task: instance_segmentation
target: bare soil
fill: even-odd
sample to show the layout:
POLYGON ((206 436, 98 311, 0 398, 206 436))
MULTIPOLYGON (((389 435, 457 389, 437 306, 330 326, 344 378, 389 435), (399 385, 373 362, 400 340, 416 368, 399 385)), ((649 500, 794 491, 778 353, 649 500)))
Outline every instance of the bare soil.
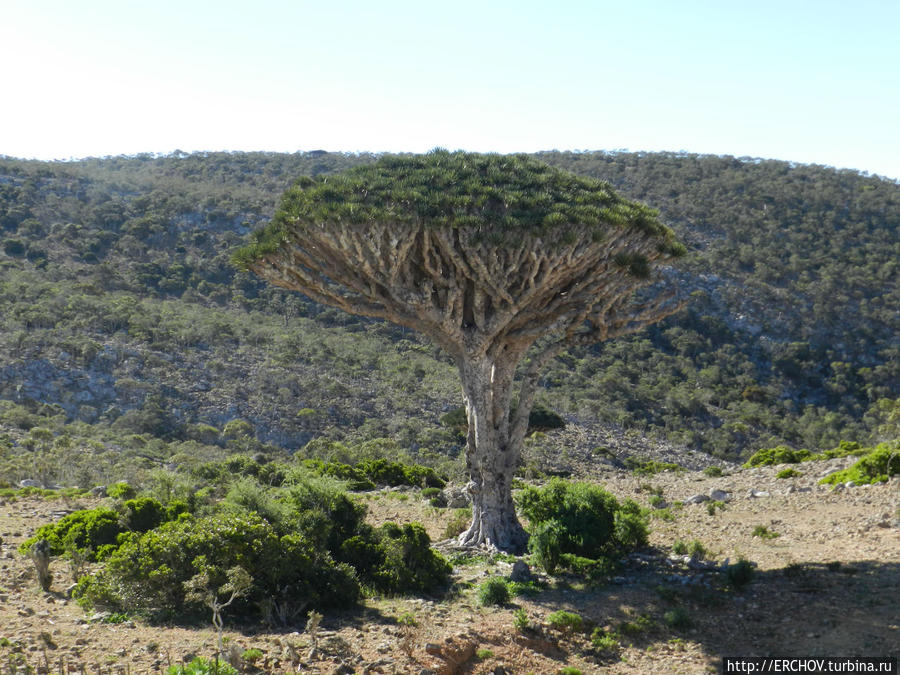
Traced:
MULTIPOLYGON (((315 642, 302 626, 280 631, 227 625, 226 635, 234 650, 260 649, 254 672, 365 673, 559 673, 566 665, 587 673, 717 673, 723 656, 900 656, 900 482, 833 491, 815 484, 824 473, 846 465, 849 459, 801 464, 802 478, 776 479, 777 466, 751 470, 727 466, 724 476, 710 477, 699 471, 669 472, 643 478, 599 462, 585 461, 575 473, 602 484, 613 493, 649 505, 654 493, 671 505, 717 489, 729 493, 723 508, 706 502, 653 510, 649 549, 629 558, 611 583, 592 584, 575 577, 546 577, 532 570, 545 588, 536 595, 515 597, 504 607, 481 607, 477 595, 478 585, 491 575, 509 575, 513 562, 506 556, 479 555, 455 566, 453 590, 441 598, 368 598, 358 611, 325 616, 315 642), (725 565, 742 557, 756 564, 756 573, 749 585, 737 590, 726 584, 725 565), (547 616, 558 609, 579 613, 586 625, 568 635, 549 626, 547 616), (599 653, 591 644, 591 632, 598 628, 616 632, 621 648, 599 653), (701 543, 707 554, 693 559, 673 554, 674 543, 701 543), (525 631, 514 628, 514 611, 524 609, 530 624, 525 631)), ((149 625, 136 618, 86 615, 64 592, 72 582, 67 562, 54 560, 52 592, 40 592, 31 561, 15 549, 41 525, 98 502, 87 499, 70 502, 28 497, 0 503, 0 672, 21 672, 25 664, 44 672, 155 672, 215 652, 216 636, 211 628, 149 625)), ((451 512, 429 506, 418 491, 363 494, 372 522, 419 520, 435 541, 441 539, 451 512)), ((459 555, 445 544, 447 555, 459 555)))

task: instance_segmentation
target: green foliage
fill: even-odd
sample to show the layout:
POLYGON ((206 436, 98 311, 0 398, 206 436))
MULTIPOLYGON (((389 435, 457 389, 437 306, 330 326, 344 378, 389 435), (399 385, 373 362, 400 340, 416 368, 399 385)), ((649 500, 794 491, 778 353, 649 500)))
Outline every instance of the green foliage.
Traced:
POLYGON ((136 496, 137 492, 135 488, 130 485, 126 482, 119 482, 112 485, 107 488, 107 496, 114 499, 128 500, 136 496))
POLYGON ((262 659, 264 654, 260 649, 256 648, 248 648, 242 652, 241 657, 242 661, 252 666, 262 659))
POLYGON ((360 593, 352 568, 333 561, 327 550, 318 549, 310 539, 294 534, 279 535, 273 526, 256 514, 222 514, 167 523, 142 535, 128 539, 110 556, 105 567, 83 590, 90 600, 109 601, 128 611, 162 613, 171 616, 197 614, 200 608, 195 601, 186 601, 183 585, 201 572, 208 575, 212 586, 224 585, 227 570, 240 566, 253 576, 252 584, 245 597, 235 603, 238 613, 252 613, 267 603, 283 607, 289 617, 307 608, 352 606, 360 593))
POLYGON ((832 485, 852 481, 858 485, 889 481, 891 476, 900 475, 900 439, 889 442, 882 443, 870 450, 851 466, 844 470, 833 473, 818 482, 832 485))
POLYGON ((501 577, 491 577, 484 581, 479 587, 478 592, 479 603, 484 606, 501 606, 507 604, 510 598, 509 586, 506 580, 501 577))
POLYGON ((706 467, 703 471, 704 475, 711 477, 721 477, 723 474, 723 470, 718 466, 713 465, 713 466, 706 467))
MULTIPOLYGON (((132 409, 149 414, 126 419, 169 436, 151 455, 156 462, 175 456, 184 467, 219 458, 223 420, 207 418, 210 388, 232 418, 251 420, 261 438, 280 438, 293 450, 320 433, 347 444, 375 435, 391 436, 404 446, 452 459, 460 452, 460 440, 438 424, 438 417, 459 399, 454 366, 405 331, 343 314, 263 285, 231 267, 227 258, 249 226, 271 220, 273 203, 297 176, 326 177, 354 165, 376 161, 373 155, 328 153, 206 153, 186 156, 109 158, 60 163, 26 162, 0 157, 0 218, 7 237, 46 251, 47 259, 4 256, 0 285, 0 360, 15 369, 0 396, 11 400, 18 384, 67 382, 55 411, 40 401, 0 401, 0 423, 13 430, 47 427, 58 437, 64 426, 76 442, 92 441, 91 452, 52 456, 44 464, 48 481, 85 487, 138 477, 147 463, 109 423, 132 409), (143 407, 146 396, 163 394, 167 408, 143 407), (174 407, 185 425, 158 424, 174 407), (114 390, 97 397, 96 384, 109 381, 114 390), (296 417, 299 408, 315 409, 317 416, 296 417), (328 359, 327 378, 319 365, 328 359)), ((555 166, 611 183, 621 195, 655 205, 684 241, 705 241, 679 262, 691 300, 684 311, 648 331, 594 348, 578 348, 551 363, 544 377, 546 404, 564 416, 646 432, 733 460, 763 446, 834 448, 842 438, 868 445, 896 437, 900 354, 894 341, 900 290, 895 283, 900 202, 897 183, 849 171, 680 153, 553 153, 539 158, 555 166)), ((31 476, 30 451, 17 441, 0 453, 0 474, 8 484, 31 476)))
POLYGON ((268 227, 254 233, 253 243, 237 252, 233 259, 241 269, 280 246, 288 230, 326 222, 415 224, 460 230, 470 237, 492 235, 491 242, 498 246, 525 235, 540 236, 547 242, 561 239, 567 227, 577 226, 602 238, 619 229, 635 229, 659 240, 659 246, 674 256, 686 252, 650 208, 619 198, 607 184, 559 170, 525 155, 504 156, 434 151, 424 156, 384 156, 374 163, 358 167, 337 175, 315 179, 303 178, 285 193, 279 210, 268 227))
POLYGON ((709 552, 703 544, 698 540, 694 540, 689 543, 679 539, 674 542, 672 548, 673 552, 680 555, 688 555, 699 560, 705 559, 709 556, 709 552))
POLYGON ((781 479, 786 479, 800 477, 804 474, 791 466, 776 473, 776 478, 781 479))
POLYGON ((19 550, 24 554, 29 551, 34 543, 43 539, 49 542, 51 555, 63 555, 68 548, 73 548, 95 560, 101 555, 104 547, 115 546, 118 537, 124 530, 120 521, 119 513, 113 510, 104 508, 78 511, 65 516, 56 523, 44 525, 37 529, 35 535, 21 544, 19 550))
POLYGON ((763 525, 758 525, 754 527, 752 532, 752 536, 761 538, 762 539, 774 539, 780 536, 779 533, 768 529, 768 527, 763 525))
POLYGON ((635 549, 645 544, 647 539, 647 515, 633 500, 627 500, 621 504, 609 493, 596 486, 585 483, 572 483, 555 478, 543 488, 527 487, 518 496, 519 509, 531 524, 530 550, 536 563, 552 574, 564 559, 584 570, 578 559, 583 558, 595 560, 635 549), (575 557, 565 558, 566 553, 575 557))
POLYGON ((592 633, 591 638, 591 645, 600 655, 610 655, 616 653, 620 648, 619 642, 615 634, 607 631, 600 627, 596 627, 592 633))
POLYGON ((516 631, 521 633, 527 631, 530 627, 530 620, 526 611, 521 607, 515 609, 514 614, 513 625, 516 631))
POLYGON ((747 461, 744 466, 749 467, 799 463, 811 457, 812 453, 805 449, 797 450, 782 445, 772 448, 762 449, 753 454, 747 461))
POLYGON ((678 606, 665 612, 664 617, 665 623, 671 628, 678 630, 685 630, 693 626, 694 622, 688 610, 682 606, 678 606))
POLYGON ((675 463, 667 462, 661 462, 657 460, 643 460, 633 457, 627 457, 624 461, 626 468, 637 475, 648 476, 667 471, 673 471, 677 472, 684 471, 685 468, 675 463))
POLYGON ((748 560, 741 558, 736 562, 731 564, 725 568, 725 576, 728 583, 733 587, 737 589, 741 589, 750 583, 753 579, 755 575, 755 566, 748 560))
POLYGON ((239 675, 239 671, 225 661, 207 660, 201 657, 197 657, 185 665, 181 666, 172 665, 168 667, 167 675, 239 675))
POLYGON ((574 633, 582 630, 584 622, 583 618, 579 614, 563 610, 558 610, 548 615, 546 620, 550 627, 570 635, 574 633))

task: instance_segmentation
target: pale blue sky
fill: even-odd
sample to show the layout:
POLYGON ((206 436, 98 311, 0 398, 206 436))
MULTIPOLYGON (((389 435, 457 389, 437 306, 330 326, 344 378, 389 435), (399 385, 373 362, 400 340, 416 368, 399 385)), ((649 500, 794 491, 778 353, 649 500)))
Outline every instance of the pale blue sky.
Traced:
POLYGON ((248 2, 195 0, 0 0, 0 56, 3 60, 3 99, 0 103, 0 154, 47 159, 184 150, 242 150, 425 151, 433 147, 503 152, 553 149, 679 151, 771 158, 851 168, 900 179, 900 0, 717 0, 482 2, 253 0, 248 2))

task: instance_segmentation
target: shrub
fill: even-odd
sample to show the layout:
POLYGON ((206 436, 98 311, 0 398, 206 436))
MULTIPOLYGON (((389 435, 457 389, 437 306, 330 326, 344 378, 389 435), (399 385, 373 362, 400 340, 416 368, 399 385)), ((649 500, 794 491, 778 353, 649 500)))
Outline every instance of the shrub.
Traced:
POLYGON ((881 443, 862 457, 850 467, 844 470, 836 472, 820 480, 820 484, 835 484, 852 481, 857 484, 868 484, 888 481, 891 476, 900 475, 900 440, 881 443))
POLYGON ((583 618, 578 614, 563 610, 559 610, 547 615, 547 624, 552 628, 568 634, 572 634, 581 630, 583 626, 583 618))
POLYGON ((88 556, 92 560, 97 560, 99 551, 104 547, 115 546, 118 535, 124 531, 120 522, 119 514, 114 510, 103 508, 78 511, 66 516, 56 523, 47 524, 38 528, 34 536, 21 544, 19 551, 25 554, 37 540, 45 539, 49 543, 51 555, 63 555, 67 548, 76 550, 88 556))
POLYGON ((784 464, 792 464, 799 463, 813 456, 808 450, 802 449, 798 451, 783 445, 774 448, 762 449, 753 454, 744 465, 746 468, 762 466, 784 464))
POLYGON ((594 630, 591 636, 591 644, 594 649, 601 654, 609 654, 617 651, 620 646, 616 636, 597 626, 594 630))
POLYGON ((662 462, 655 460, 641 460, 634 457, 627 457, 624 461, 626 468, 637 475, 649 476, 668 471, 684 471, 685 468, 675 463, 667 462, 662 462))
POLYGON ((159 526, 168 519, 167 509, 156 499, 149 497, 142 497, 125 501, 123 507, 125 512, 123 518, 124 525, 129 529, 136 532, 145 532, 159 526))
POLYGON ((359 596, 359 588, 353 570, 346 565, 335 563, 327 551, 320 550, 308 539, 292 534, 279 536, 272 525, 256 514, 237 514, 221 513, 213 516, 166 523, 154 530, 129 538, 109 558, 106 568, 85 585, 84 594, 89 601, 111 601, 121 609, 173 615, 197 614, 202 605, 184 601, 184 584, 201 572, 208 573, 211 585, 218 587, 225 583, 227 570, 240 566, 254 578, 246 596, 234 603, 237 614, 251 614, 267 603, 281 607, 284 616, 294 616, 305 608, 339 607, 353 605, 359 596))
POLYGON ((167 675, 239 675, 239 671, 225 661, 206 660, 200 657, 196 657, 186 665, 182 666, 173 665, 168 668, 167 675))
POLYGON ((107 492, 107 496, 114 499, 128 500, 134 498, 137 493, 135 489, 126 482, 118 482, 108 487, 107 492))
POLYGON ((780 534, 774 531, 768 529, 768 527, 763 525, 757 525, 752 532, 752 536, 757 537, 764 539, 772 539, 776 538, 780 536, 780 534))
POLYGON ((693 626, 693 621, 688 611, 683 606, 679 606, 667 611, 664 615, 664 620, 669 627, 678 630, 684 630, 693 626))
POLYGON ((647 518, 645 512, 631 499, 621 504, 609 493, 596 486, 585 483, 571 483, 556 478, 543 488, 527 487, 520 493, 518 501, 521 511, 530 521, 532 528, 529 549, 538 564, 550 573, 556 569, 566 553, 582 558, 598 559, 619 554, 644 545, 647 539, 647 518))
POLYGON ((528 630, 530 626, 530 622, 526 611, 522 607, 515 609, 513 622, 514 628, 519 632, 524 632, 528 630))
POLYGON ((338 560, 348 563, 356 569, 359 578, 363 584, 382 593, 395 594, 433 591, 447 583, 452 567, 441 555, 430 548, 430 539, 422 526, 416 523, 400 526, 393 523, 386 523, 376 530, 370 527, 361 528, 360 533, 344 541, 336 556, 338 560))
POLYGON ((781 479, 785 479, 797 477, 802 477, 803 473, 791 467, 789 467, 780 471, 776 473, 776 478, 781 479))
POLYGON ((708 466, 703 471, 704 475, 711 477, 721 477, 724 473, 721 467, 717 466, 708 466))
POLYGON ((725 568, 726 579, 731 586, 738 589, 742 588, 751 582, 755 574, 755 569, 752 563, 745 559, 741 558, 737 562, 732 564, 725 568))
POLYGON ((491 577, 482 583, 479 588, 478 595, 480 604, 484 606, 501 606, 508 603, 510 597, 509 588, 506 580, 501 577, 491 577))

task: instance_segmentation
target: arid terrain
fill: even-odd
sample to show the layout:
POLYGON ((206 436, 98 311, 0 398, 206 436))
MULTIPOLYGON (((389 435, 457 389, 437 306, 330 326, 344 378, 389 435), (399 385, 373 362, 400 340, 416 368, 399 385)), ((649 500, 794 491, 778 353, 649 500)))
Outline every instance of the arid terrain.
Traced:
MULTIPOLYGON (((245 671, 332 673, 557 673, 567 666, 588 673, 717 673, 723 656, 898 656, 900 645, 900 481, 834 490, 815 484, 822 475, 851 463, 847 458, 797 465, 803 476, 783 479, 774 476, 781 467, 749 469, 722 465, 723 475, 713 476, 698 470, 638 476, 602 463, 582 462, 575 475, 599 482, 620 498, 631 497, 652 508, 650 548, 630 556, 610 583, 592 584, 572 576, 545 577, 532 568, 540 592, 512 597, 507 606, 480 606, 477 588, 486 577, 511 574, 512 558, 488 554, 463 556, 446 543, 438 544, 455 563, 453 588, 442 598, 368 598, 356 613, 326 614, 315 637, 299 626, 287 630, 242 629, 226 620, 226 636, 235 654, 259 649, 255 664, 243 663, 245 671), (756 572, 748 585, 737 589, 726 582, 725 565, 743 558, 756 564, 756 572), (547 616, 560 609, 579 614, 584 622, 582 629, 566 633, 549 626, 547 616), (591 636, 597 627, 614 634, 620 648, 601 651, 591 644, 591 636), (675 554, 676 542, 702 544, 701 555, 675 554), (678 504, 715 490, 728 494, 717 500, 678 504), (527 614, 529 627, 517 630, 513 622, 519 608, 527 614)), ((40 592, 31 562, 15 550, 36 528, 77 508, 94 506, 96 499, 65 501, 29 496, 0 502, 0 672, 21 672, 26 664, 42 672, 155 672, 215 652, 216 636, 211 626, 180 627, 149 625, 135 617, 86 613, 65 595, 72 578, 66 560, 54 560, 52 592, 40 592)), ((432 507, 415 491, 380 491, 361 494, 373 522, 419 520, 434 540, 440 540, 452 511, 432 507)))

